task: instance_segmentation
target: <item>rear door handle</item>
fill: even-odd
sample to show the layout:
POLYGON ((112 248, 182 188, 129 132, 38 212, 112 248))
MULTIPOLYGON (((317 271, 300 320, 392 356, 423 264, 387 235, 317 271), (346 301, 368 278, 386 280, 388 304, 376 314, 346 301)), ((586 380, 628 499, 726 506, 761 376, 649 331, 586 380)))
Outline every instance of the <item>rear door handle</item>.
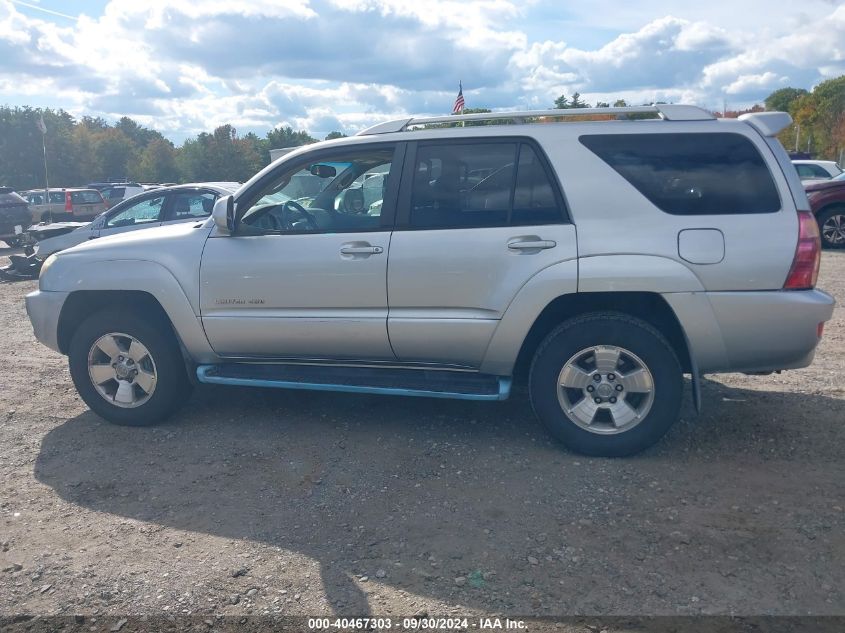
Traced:
POLYGON ((383 248, 379 246, 372 246, 368 245, 366 246, 345 246, 341 248, 340 253, 343 255, 365 255, 380 254, 383 252, 383 248))
POLYGON ((507 243, 507 245, 509 250, 514 250, 518 251, 525 250, 541 250, 553 248, 556 246, 556 242, 551 240, 514 240, 507 243))

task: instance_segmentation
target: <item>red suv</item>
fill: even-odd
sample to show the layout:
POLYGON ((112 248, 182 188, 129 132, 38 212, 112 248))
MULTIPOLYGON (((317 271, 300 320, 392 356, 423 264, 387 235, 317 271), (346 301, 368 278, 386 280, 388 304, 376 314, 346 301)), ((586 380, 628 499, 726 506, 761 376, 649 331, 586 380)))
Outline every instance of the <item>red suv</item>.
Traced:
POLYGON ((845 172, 830 180, 808 183, 805 187, 811 207, 819 225, 822 243, 826 248, 845 248, 845 172))

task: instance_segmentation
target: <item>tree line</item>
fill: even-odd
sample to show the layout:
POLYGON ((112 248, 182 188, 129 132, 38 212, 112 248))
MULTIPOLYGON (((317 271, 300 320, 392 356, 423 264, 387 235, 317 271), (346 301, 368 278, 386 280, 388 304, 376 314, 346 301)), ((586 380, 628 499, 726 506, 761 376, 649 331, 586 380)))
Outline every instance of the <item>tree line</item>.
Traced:
MULTIPOLYGON (((211 132, 203 132, 177 146, 157 131, 145 127, 128 117, 121 117, 114 125, 102 119, 85 116, 78 120, 63 110, 0 106, 0 184, 23 190, 44 186, 45 171, 42 141, 46 148, 48 180, 51 187, 79 186, 89 182, 126 179, 131 181, 150 182, 245 181, 270 162, 269 149, 303 145, 317 141, 308 132, 287 127, 276 127, 262 137, 252 132, 240 136, 232 125, 221 125, 211 132), (39 125, 42 117, 46 131, 43 135, 39 125)), ((342 137, 342 133, 333 131, 327 138, 342 137)))
MULTIPOLYGON (((21 190, 45 186, 42 140, 46 148, 49 183, 52 188, 80 185, 94 181, 125 179, 144 182, 245 181, 270 162, 269 149, 304 145, 318 140, 306 131, 277 126, 262 137, 252 132, 241 135, 229 124, 187 139, 178 147, 157 131, 143 126, 126 116, 112 124, 99 117, 75 118, 63 110, 0 106, 0 183, 21 190), (40 127, 41 116, 47 131, 43 136, 40 127)), ((775 91, 764 100, 765 109, 790 112, 795 122, 779 136, 786 149, 805 151, 819 158, 841 160, 845 150, 845 76, 821 82, 811 91, 799 88, 786 87, 775 91)), ((576 92, 570 97, 561 94, 554 102, 555 109, 575 109, 592 107, 576 92)), ((744 112, 763 110, 762 104, 746 110, 717 113, 732 118, 744 112)), ((491 112, 486 107, 464 109, 463 114, 491 112)), ((611 106, 622 107, 628 105, 624 99, 617 99, 611 106)), ((612 103, 599 101, 594 107, 610 107, 612 103)), ((331 132, 326 139, 345 136, 339 132, 331 132)), ((490 120, 466 124, 488 124, 490 120)))

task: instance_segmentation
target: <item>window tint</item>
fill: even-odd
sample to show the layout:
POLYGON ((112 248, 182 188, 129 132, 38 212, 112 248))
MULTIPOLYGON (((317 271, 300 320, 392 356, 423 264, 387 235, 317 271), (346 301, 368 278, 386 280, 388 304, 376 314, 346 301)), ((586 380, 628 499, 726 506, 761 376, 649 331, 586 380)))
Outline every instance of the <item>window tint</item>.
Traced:
POLYGON ((263 191, 242 217, 243 224, 262 232, 272 233, 309 232, 339 232, 372 231, 380 229, 383 201, 389 181, 394 151, 391 145, 374 148, 353 149, 347 148, 334 155, 321 154, 322 160, 299 165, 290 170, 281 172, 278 178, 263 191))
POLYGON ((523 144, 520 148, 511 224, 518 225, 544 224, 559 221, 561 215, 556 200, 553 187, 540 160, 531 145, 523 144))
POLYGON ((196 218, 204 218, 211 214, 217 195, 209 192, 180 192, 171 195, 171 210, 169 214, 169 219, 174 220, 180 220, 196 218))
POLYGON ((160 221, 160 216, 164 200, 164 195, 159 197, 147 199, 128 206, 109 218, 106 223, 107 228, 130 226, 152 223, 160 221))
POLYGON ((96 204, 104 202, 99 192, 95 191, 77 191, 71 193, 71 200, 73 204, 96 204))
POLYGON ((50 191, 49 194, 49 199, 50 203, 55 204, 64 204, 65 200, 65 192, 58 192, 50 191))
POLYGON ((554 223, 561 221, 561 212, 552 186, 538 156, 530 145, 523 143, 458 143, 454 144, 421 144, 417 151, 414 180, 412 187, 410 225, 419 228, 479 227, 554 223))
POLYGON ((779 210, 780 204, 778 193, 769 170, 755 146, 743 135, 728 133, 669 133, 665 134, 584 135, 580 137, 580 142, 596 154, 660 209, 670 214, 683 215, 772 213, 779 210))

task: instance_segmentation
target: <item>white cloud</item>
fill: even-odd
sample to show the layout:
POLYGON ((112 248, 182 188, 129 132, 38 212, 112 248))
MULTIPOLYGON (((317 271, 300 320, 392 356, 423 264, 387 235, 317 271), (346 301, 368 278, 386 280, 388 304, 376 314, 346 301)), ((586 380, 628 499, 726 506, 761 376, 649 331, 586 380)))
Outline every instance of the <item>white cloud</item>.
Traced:
POLYGON ((350 133, 371 123, 413 112, 448 113, 460 78, 469 107, 549 107, 556 96, 579 91, 588 101, 624 99, 634 103, 656 100, 693 102, 712 107, 728 96, 733 107, 758 101, 785 84, 808 88, 822 79, 845 72, 845 7, 805 0, 803 13, 759 0, 737 0, 731 8, 649 0, 634 5, 608 0, 567 8, 580 27, 593 29, 594 46, 568 44, 566 35, 583 42, 583 34, 575 29, 533 40, 529 35, 543 26, 531 22, 532 16, 564 13, 555 0, 527 2, 513 0, 241 0, 111 0, 100 17, 81 16, 76 22, 33 17, 7 0, 0 0, 0 96, 38 106, 40 98, 62 103, 69 111, 116 118, 126 113, 179 139, 223 123, 261 131, 278 124, 307 128, 317 136, 337 128, 350 133), (746 28, 751 12, 759 28, 746 28), (596 26, 618 28, 609 35, 596 26))

